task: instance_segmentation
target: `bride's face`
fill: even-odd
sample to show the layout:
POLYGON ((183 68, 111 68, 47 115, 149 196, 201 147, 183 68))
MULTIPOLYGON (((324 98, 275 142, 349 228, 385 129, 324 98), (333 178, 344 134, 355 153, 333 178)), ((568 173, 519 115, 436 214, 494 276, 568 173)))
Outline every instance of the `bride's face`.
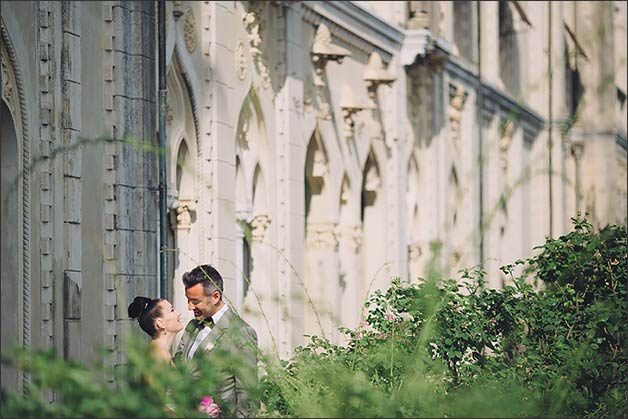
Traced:
POLYGON ((166 300, 159 302, 162 315, 163 316, 159 319, 163 326, 162 326, 167 333, 175 333, 183 329, 183 326, 181 322, 181 317, 180 313, 176 310, 174 308, 170 302, 166 300))

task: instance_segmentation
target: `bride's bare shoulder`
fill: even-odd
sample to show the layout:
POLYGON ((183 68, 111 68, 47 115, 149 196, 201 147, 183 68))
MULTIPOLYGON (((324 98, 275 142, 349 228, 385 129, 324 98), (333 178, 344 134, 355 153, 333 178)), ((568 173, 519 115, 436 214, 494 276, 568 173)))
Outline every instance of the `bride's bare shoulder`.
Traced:
POLYGON ((152 343, 151 341, 152 356, 153 356, 155 360, 160 361, 167 362, 171 362, 172 358, 171 354, 153 341, 152 343))

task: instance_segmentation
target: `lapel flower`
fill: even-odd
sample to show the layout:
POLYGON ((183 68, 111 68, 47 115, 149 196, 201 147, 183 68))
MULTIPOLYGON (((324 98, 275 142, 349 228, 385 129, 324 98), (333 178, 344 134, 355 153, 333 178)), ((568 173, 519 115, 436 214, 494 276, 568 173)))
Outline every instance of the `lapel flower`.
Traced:
POLYGON ((205 349, 206 351, 210 351, 210 350, 214 349, 215 346, 213 342, 212 343, 211 341, 206 344, 205 349))
POLYGON ((199 412, 206 413, 210 417, 214 418, 218 417, 220 413, 220 407, 216 404, 211 396, 202 396, 200 402, 200 403, 197 409, 199 412))

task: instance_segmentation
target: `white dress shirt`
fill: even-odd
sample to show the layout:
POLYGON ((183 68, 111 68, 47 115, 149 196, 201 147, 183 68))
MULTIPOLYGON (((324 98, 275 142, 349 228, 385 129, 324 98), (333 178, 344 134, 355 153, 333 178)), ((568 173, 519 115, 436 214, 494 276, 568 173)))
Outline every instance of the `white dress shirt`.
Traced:
MULTIPOLYGON (((209 334, 213 328, 206 326, 197 334, 196 338, 187 355, 187 359, 191 359, 198 348, 200 344, 209 334)), ((213 315, 211 317, 213 321, 215 326, 221 318, 226 312, 229 308, 226 302, 221 309, 213 315)))

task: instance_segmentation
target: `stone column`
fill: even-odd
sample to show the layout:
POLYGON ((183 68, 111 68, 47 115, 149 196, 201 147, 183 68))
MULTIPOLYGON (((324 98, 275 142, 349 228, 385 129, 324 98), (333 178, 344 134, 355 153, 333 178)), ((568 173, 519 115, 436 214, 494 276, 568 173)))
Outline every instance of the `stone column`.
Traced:
POLYGON ((356 328, 360 322, 360 316, 364 301, 360 300, 360 247, 362 243, 362 229, 361 225, 342 225, 338 227, 336 235, 339 241, 339 300, 340 325, 351 328, 356 328))
POLYGON ((305 305, 305 334, 314 335, 322 335, 333 340, 339 337, 335 326, 339 321, 339 301, 340 291, 338 285, 339 270, 338 255, 338 242, 335 231, 336 223, 320 223, 308 223, 306 230, 305 255, 305 286, 307 290, 305 305))

